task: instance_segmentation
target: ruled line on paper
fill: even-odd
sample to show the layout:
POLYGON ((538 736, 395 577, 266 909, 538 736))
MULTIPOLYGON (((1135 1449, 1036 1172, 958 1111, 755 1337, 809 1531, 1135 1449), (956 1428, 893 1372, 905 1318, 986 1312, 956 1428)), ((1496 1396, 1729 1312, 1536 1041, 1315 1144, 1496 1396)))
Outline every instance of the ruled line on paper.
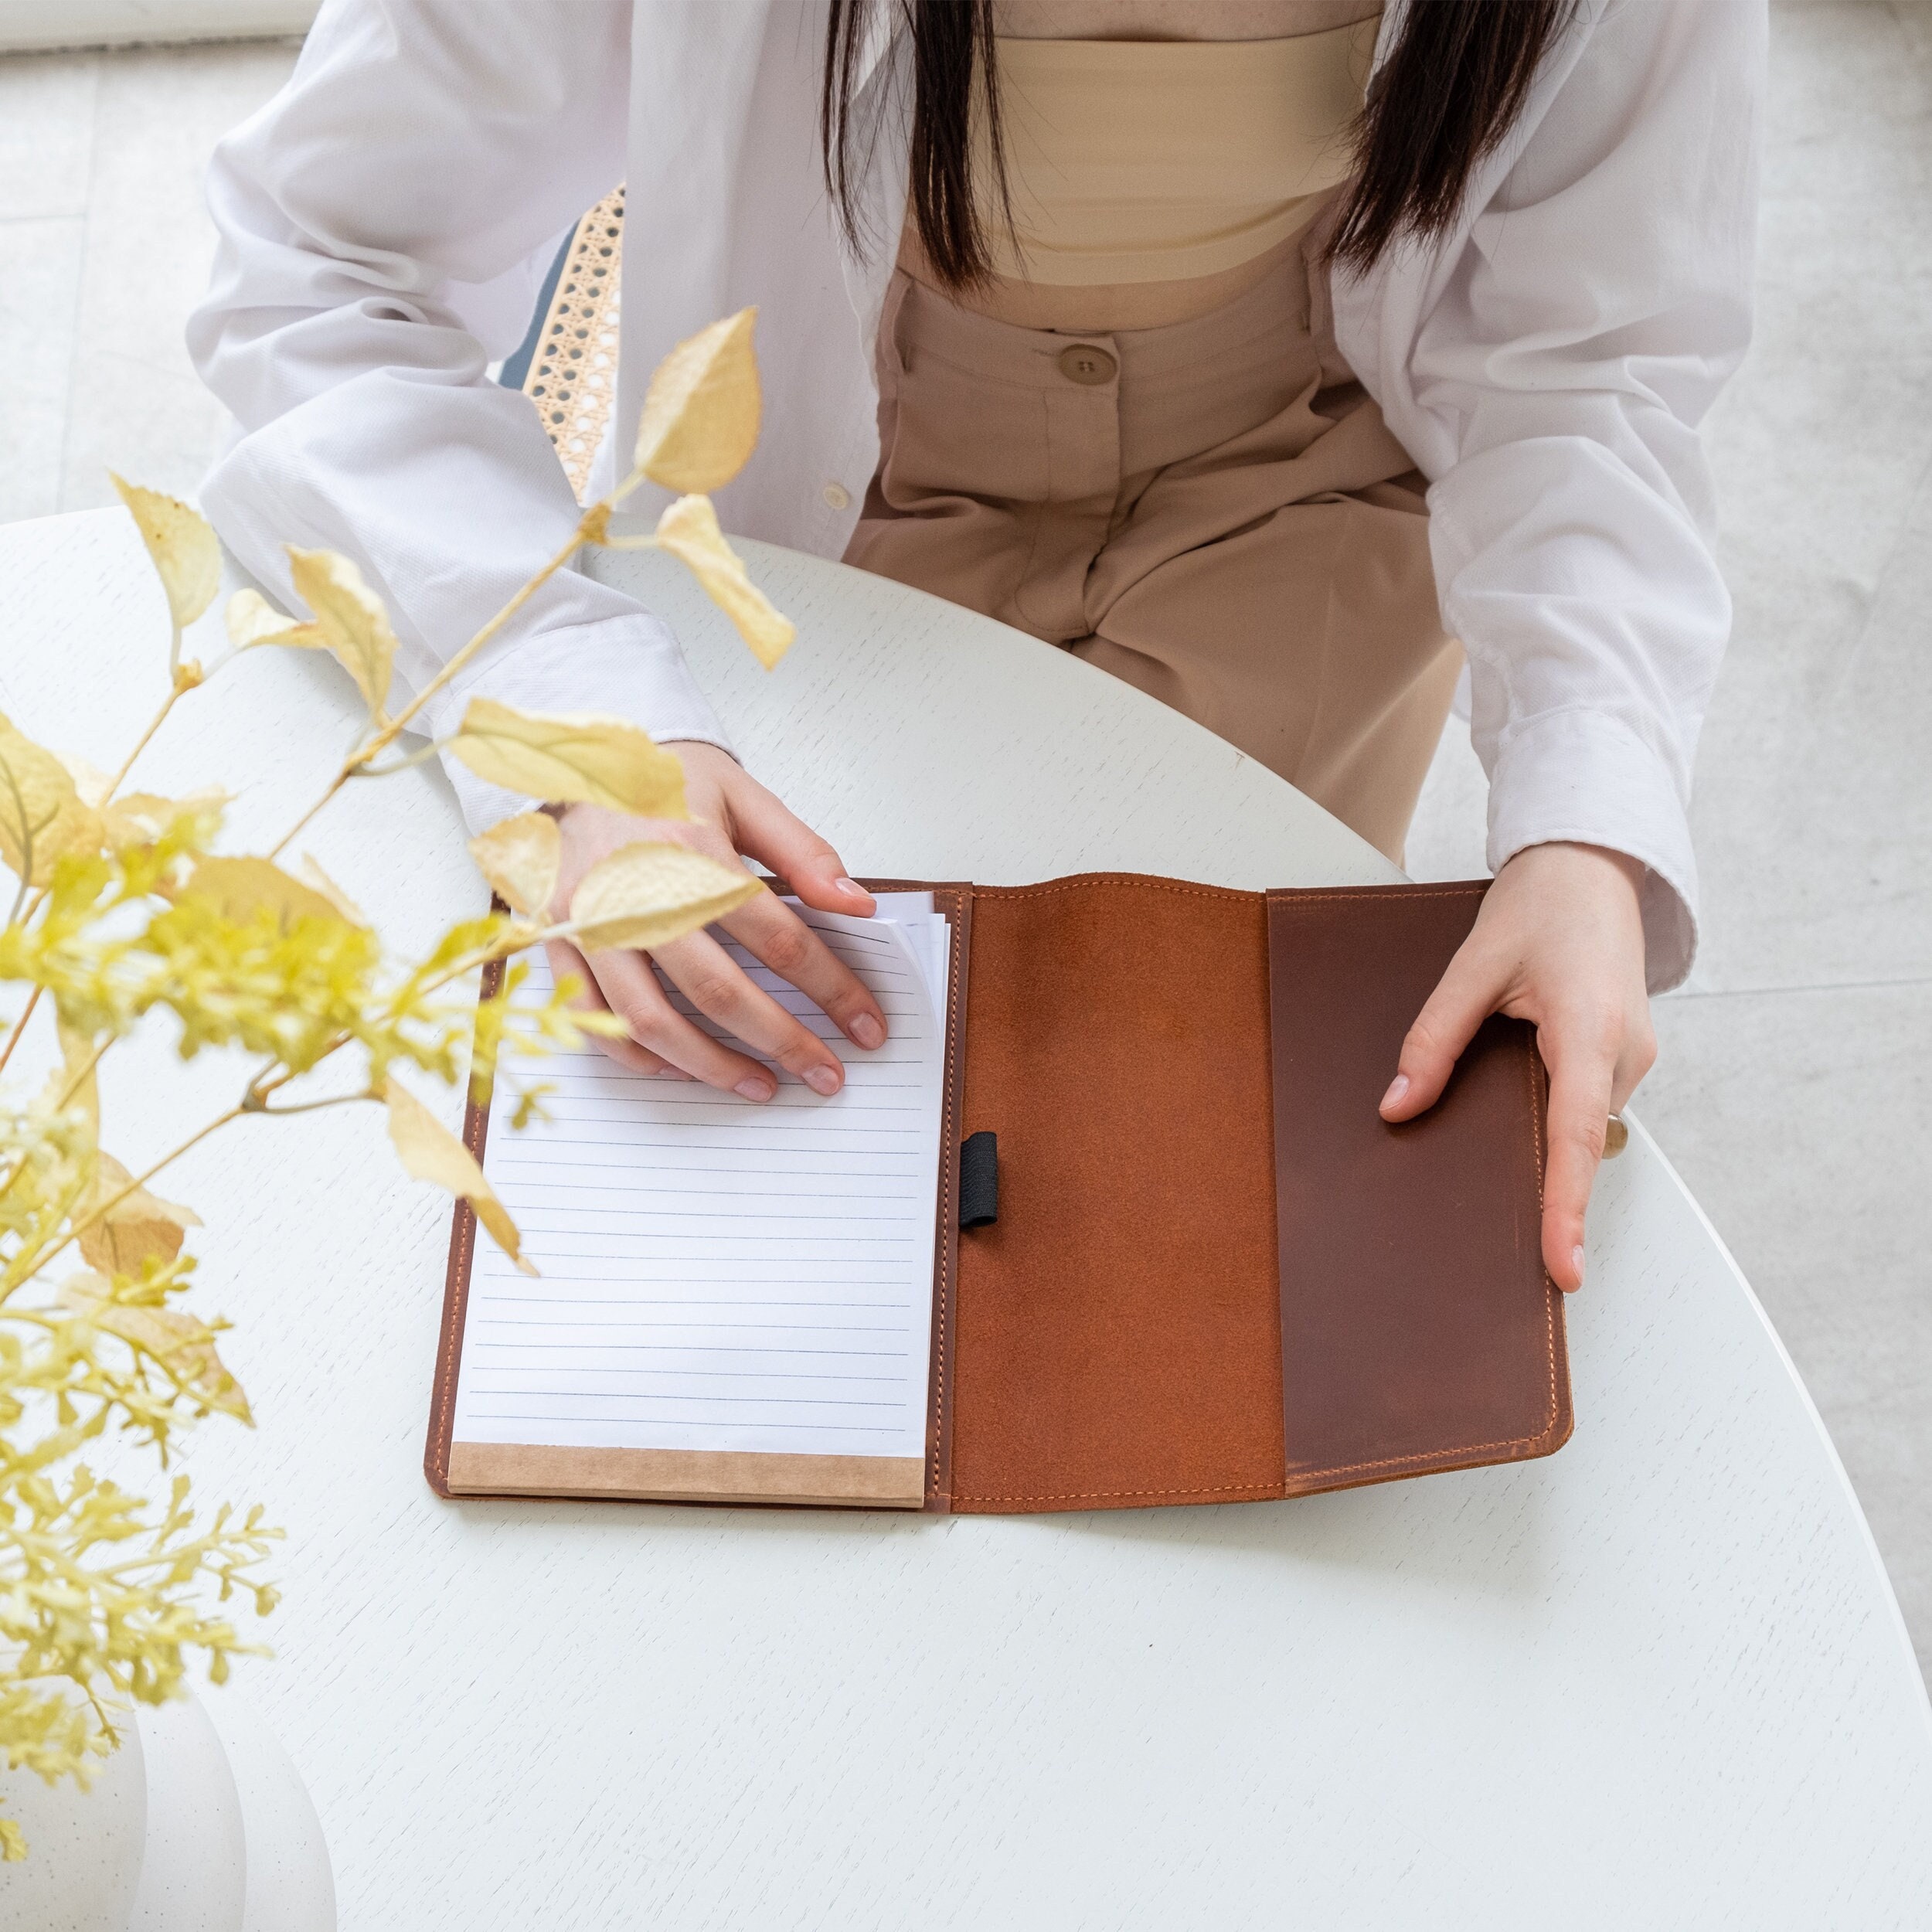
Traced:
MULTIPOLYGON (((507 1094, 492 1105, 485 1166, 541 1277, 516 1274, 493 1246, 478 1242, 460 1369, 454 1434, 458 1441, 795 1453, 808 1434, 815 1453, 920 1458, 923 1450, 950 930, 923 895, 897 916, 869 922, 804 912, 829 947, 871 985, 888 1016, 890 1039, 876 1055, 853 1049, 815 1008, 729 940, 726 949, 760 986, 832 1043, 848 1068, 842 1094, 824 1100, 777 1068, 778 1097, 762 1107, 696 1083, 638 1076, 596 1053, 556 1057, 537 1069, 550 1120, 512 1133, 507 1094)), ((540 1000, 550 986, 543 962, 536 959, 522 997, 540 1000)), ((723 1033, 672 991, 672 1002, 714 1037, 723 1033)))

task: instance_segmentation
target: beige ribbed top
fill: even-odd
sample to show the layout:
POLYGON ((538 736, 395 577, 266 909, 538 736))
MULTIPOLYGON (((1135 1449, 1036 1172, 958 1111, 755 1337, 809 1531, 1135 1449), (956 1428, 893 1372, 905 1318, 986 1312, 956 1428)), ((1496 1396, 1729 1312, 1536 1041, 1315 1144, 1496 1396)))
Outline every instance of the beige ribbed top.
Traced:
MULTIPOLYGON (((1079 287, 1188 280, 1227 270, 1281 244, 1308 219, 1319 196, 1347 178, 1352 167, 1346 131, 1362 107, 1380 16, 1321 32, 1264 42, 999 39, 996 55, 1014 237, 995 207, 987 209, 985 226, 997 274, 1042 286, 1079 287)), ((975 179, 992 182, 982 120, 976 129, 975 179)))

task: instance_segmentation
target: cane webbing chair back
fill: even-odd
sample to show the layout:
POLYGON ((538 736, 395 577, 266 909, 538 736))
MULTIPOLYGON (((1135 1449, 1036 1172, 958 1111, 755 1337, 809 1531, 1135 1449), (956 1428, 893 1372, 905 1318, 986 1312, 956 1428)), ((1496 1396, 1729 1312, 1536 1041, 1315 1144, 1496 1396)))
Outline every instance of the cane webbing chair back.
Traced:
POLYGON ((583 215, 566 248, 522 386, 535 403, 580 502, 587 498, 592 465, 614 407, 617 361, 624 189, 621 185, 583 215))

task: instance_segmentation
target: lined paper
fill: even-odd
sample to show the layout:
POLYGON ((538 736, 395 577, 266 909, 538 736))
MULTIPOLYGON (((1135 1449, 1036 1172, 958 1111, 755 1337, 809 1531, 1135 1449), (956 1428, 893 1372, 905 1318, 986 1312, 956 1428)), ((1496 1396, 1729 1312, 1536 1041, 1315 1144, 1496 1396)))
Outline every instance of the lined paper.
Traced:
MULTIPOLYGON (((634 1074, 595 1051, 554 1056, 540 1066, 550 1120, 513 1131, 514 1097, 498 1087, 486 1140, 485 1170, 516 1222, 540 1278, 521 1276, 486 1238, 478 1241, 464 1335, 453 1437, 469 1443, 912 1458, 923 1456, 943 1090, 948 929, 926 894, 889 894, 870 921, 796 909, 873 991, 889 1019, 888 1043, 875 1053, 854 1049, 808 1000, 728 940, 726 948, 760 985, 841 1053, 848 1075, 840 1094, 825 1100, 774 1066, 777 1096, 762 1106, 704 1086, 634 1074)), ((528 996, 547 997, 551 981, 541 956, 533 958, 528 996)), ((674 1005, 716 1037, 723 1032, 672 990, 674 1005)))

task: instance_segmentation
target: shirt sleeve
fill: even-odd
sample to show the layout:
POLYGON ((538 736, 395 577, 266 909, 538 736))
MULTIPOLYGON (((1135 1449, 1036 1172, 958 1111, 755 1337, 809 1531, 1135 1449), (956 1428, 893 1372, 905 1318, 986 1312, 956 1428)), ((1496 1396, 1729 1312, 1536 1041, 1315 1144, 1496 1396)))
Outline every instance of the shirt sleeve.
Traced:
MULTIPOLYGON (((284 546, 331 548, 352 558, 391 611, 399 638, 397 683, 413 696, 567 539, 579 512, 569 483, 529 399, 491 381, 487 366, 521 340, 547 263, 571 225, 624 174, 631 12, 629 0, 573 0, 570 8, 478 6, 473 0, 326 0, 287 88, 217 148, 208 188, 219 243, 210 291, 189 324, 189 348, 205 380, 236 418, 238 437, 203 486, 207 514, 243 566, 294 604, 284 546)), ((558 573, 420 717, 430 731, 446 735, 475 694, 544 710, 597 710, 629 718, 660 740, 699 739, 730 749, 666 626, 622 594, 568 570, 558 573)), ((528 804, 445 760, 473 831, 528 804)))
POLYGON ((1415 404, 1446 432, 1452 459, 1431 469, 1432 546, 1447 627, 1465 644, 1471 664, 1472 741, 1492 778, 1488 857, 1493 869, 1533 843, 1572 840, 1611 848, 1642 861, 1648 980, 1659 991, 1684 978, 1695 951, 1697 883, 1688 817, 1696 742, 1730 629, 1730 600, 1716 561, 1713 492, 1697 427, 1748 344, 1764 46, 1763 0, 1613 0, 1471 233, 1417 338, 1410 369, 1415 404))

